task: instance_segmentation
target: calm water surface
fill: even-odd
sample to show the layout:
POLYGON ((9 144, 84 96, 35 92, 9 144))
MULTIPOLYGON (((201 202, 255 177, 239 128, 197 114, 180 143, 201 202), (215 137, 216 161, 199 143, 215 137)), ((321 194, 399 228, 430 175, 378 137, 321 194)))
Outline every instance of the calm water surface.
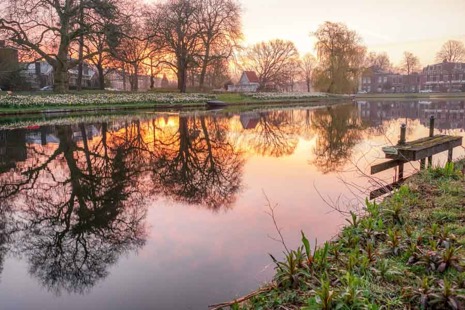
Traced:
MULTIPOLYGON (((272 277, 273 269, 267 252, 279 257, 283 247, 272 239, 276 234, 266 206, 267 198, 274 204, 277 220, 289 247, 297 247, 301 229, 311 238, 322 242, 333 237, 344 223, 344 216, 328 207, 322 198, 335 205, 357 207, 374 183, 363 176, 369 165, 382 159, 381 146, 397 141, 400 123, 408 123, 408 140, 428 135, 427 122, 430 115, 436 115, 437 132, 464 135, 465 117, 463 101, 435 102, 385 102, 359 102, 319 109, 307 108, 265 109, 237 113, 217 111, 177 112, 142 112, 138 115, 89 117, 9 124, 0 134, 0 309, 206 309, 209 304, 229 300, 249 292, 272 277)), ((376 176, 387 182, 392 181, 395 170, 376 176)), ((455 152, 455 157, 464 155, 461 148, 455 152)), ((434 161, 438 163, 444 158, 440 156, 434 161)))

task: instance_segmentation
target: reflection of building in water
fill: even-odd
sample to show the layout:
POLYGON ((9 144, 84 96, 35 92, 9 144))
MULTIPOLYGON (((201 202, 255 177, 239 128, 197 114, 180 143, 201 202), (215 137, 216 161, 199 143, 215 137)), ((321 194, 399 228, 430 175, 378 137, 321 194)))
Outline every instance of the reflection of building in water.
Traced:
POLYGON ((420 122, 427 127, 429 124, 429 118, 431 115, 435 115, 435 127, 441 130, 450 129, 465 129, 465 115, 464 111, 465 103, 464 101, 443 101, 439 102, 430 102, 424 105, 422 111, 422 117, 420 118, 420 122))
POLYGON ((0 132, 0 172, 4 172, 16 167, 16 163, 22 161, 26 160, 27 156, 26 142, 25 137, 25 130, 5 130, 0 132))
MULTIPOLYGON (((30 130, 26 132, 25 137, 26 142, 32 144, 43 144, 41 145, 50 144, 58 144, 60 141, 58 137, 58 131, 56 127, 52 126, 44 126, 39 129, 30 130)), ((72 141, 77 142, 82 141, 85 133, 87 140, 91 140, 95 137, 100 136, 100 130, 93 125, 87 125, 89 124, 85 125, 84 124, 85 132, 84 134, 81 129, 78 125, 71 126, 72 130, 72 141)))
POLYGON ((383 121, 402 118, 417 119, 425 126, 429 126, 429 118, 432 114, 436 117, 435 128, 440 130, 451 129, 465 129, 465 116, 464 109, 465 105, 464 101, 418 101, 412 102, 398 101, 378 102, 358 101, 357 105, 361 118, 370 120, 373 125, 381 125, 383 121))
POLYGON ((240 121, 243 128, 243 129, 247 130, 248 129, 252 129, 256 128, 257 124, 259 123, 260 117, 258 113, 253 112, 251 113, 242 113, 240 116, 240 121))

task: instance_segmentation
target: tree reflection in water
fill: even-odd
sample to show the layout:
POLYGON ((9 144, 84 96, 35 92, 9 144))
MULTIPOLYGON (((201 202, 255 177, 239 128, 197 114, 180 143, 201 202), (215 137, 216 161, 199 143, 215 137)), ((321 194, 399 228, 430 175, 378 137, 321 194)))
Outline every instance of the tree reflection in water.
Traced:
POLYGON ((250 142, 250 146, 254 151, 263 156, 281 157, 292 154, 297 146, 298 142, 298 139, 296 135, 296 128, 292 118, 292 111, 272 111, 268 112, 259 112, 259 121, 255 132, 256 136, 250 142))
POLYGON ((145 240, 145 228, 143 222, 146 210, 142 201, 143 194, 139 192, 136 182, 139 172, 129 158, 134 148, 129 144, 112 148, 106 144, 106 129, 102 127, 103 137, 98 144, 89 145, 85 125, 81 125, 73 132, 71 126, 57 126, 55 131, 60 143, 51 155, 46 156, 47 148, 30 147, 29 152, 42 155, 40 160, 31 161, 30 166, 22 167, 23 173, 17 169, 11 174, 2 174, 0 190, 2 201, 7 201, 13 210, 18 213, 16 221, 18 239, 15 245, 15 251, 28 259, 30 273, 39 279, 42 284, 50 290, 59 293, 63 291, 82 293, 88 290, 99 280, 107 276, 109 266, 115 263, 122 253, 142 247, 145 240), (80 133, 82 140, 82 145, 75 142, 73 137, 80 133))
POLYGON ((153 165, 154 171, 153 175, 154 189, 168 196, 177 201, 203 205, 211 209, 217 210, 221 207, 229 207, 235 200, 236 194, 241 186, 242 169, 244 162, 242 154, 235 149, 228 139, 228 123, 226 118, 200 115, 201 116, 180 116, 178 128, 167 138, 155 141, 155 153, 153 165))
POLYGON ((180 117, 178 129, 172 134, 158 126, 155 118, 152 122, 128 121, 115 124, 114 131, 108 129, 109 124, 89 125, 67 125, 41 128, 33 143, 26 143, 26 130, 19 131, 18 143, 8 146, 9 152, 19 149, 24 154, 3 164, 4 173, 0 175, 0 267, 8 248, 16 254, 26 258, 29 264, 29 272, 51 291, 58 294, 63 291, 77 293, 88 292, 99 280, 108 276, 108 268, 117 261, 122 253, 136 250, 144 245, 146 234, 144 220, 146 213, 145 198, 150 198, 150 194, 162 193, 178 201, 199 204, 215 210, 232 205, 241 184, 243 157, 228 140, 228 119, 203 116, 180 117), (92 128, 98 131, 98 137, 93 137, 92 128), (7 216, 9 208, 15 216, 7 216), (14 245, 8 246, 14 237, 14 245))
POLYGON ((343 105, 314 111, 312 119, 312 127, 317 137, 316 144, 314 150, 315 158, 313 163, 322 173, 328 173, 336 170, 344 166, 352 154, 353 148, 362 138, 362 131, 364 127, 355 106, 351 105, 343 105))

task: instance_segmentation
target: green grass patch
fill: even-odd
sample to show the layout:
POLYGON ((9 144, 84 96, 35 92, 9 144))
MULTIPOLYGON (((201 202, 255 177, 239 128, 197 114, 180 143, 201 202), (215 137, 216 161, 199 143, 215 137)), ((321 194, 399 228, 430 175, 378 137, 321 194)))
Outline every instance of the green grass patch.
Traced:
POLYGON ((310 248, 308 238, 302 232, 302 247, 285 253, 286 259, 280 262, 274 259, 276 274, 268 292, 261 293, 250 300, 232 308, 237 309, 465 309, 465 255, 463 246, 465 245, 465 215, 463 203, 465 182, 460 169, 464 163, 460 162, 455 165, 426 170, 418 176, 414 177, 380 204, 367 201, 364 215, 352 214, 336 239, 315 249, 310 248))

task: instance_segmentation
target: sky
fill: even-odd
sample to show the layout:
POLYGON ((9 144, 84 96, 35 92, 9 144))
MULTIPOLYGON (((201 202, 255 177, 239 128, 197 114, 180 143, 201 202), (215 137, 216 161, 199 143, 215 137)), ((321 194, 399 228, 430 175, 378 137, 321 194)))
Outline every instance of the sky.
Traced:
POLYGON ((350 28, 360 34, 369 51, 387 52, 395 66, 400 62, 404 51, 410 51, 418 56, 422 65, 434 63, 435 54, 444 42, 450 39, 458 39, 465 43, 465 0, 326 0, 322 1, 310 0, 240 0, 244 10, 243 17, 243 29, 246 45, 278 38, 293 41, 301 53, 314 52, 313 47, 316 40, 309 34, 317 29, 319 25, 326 21, 343 22, 350 28))

